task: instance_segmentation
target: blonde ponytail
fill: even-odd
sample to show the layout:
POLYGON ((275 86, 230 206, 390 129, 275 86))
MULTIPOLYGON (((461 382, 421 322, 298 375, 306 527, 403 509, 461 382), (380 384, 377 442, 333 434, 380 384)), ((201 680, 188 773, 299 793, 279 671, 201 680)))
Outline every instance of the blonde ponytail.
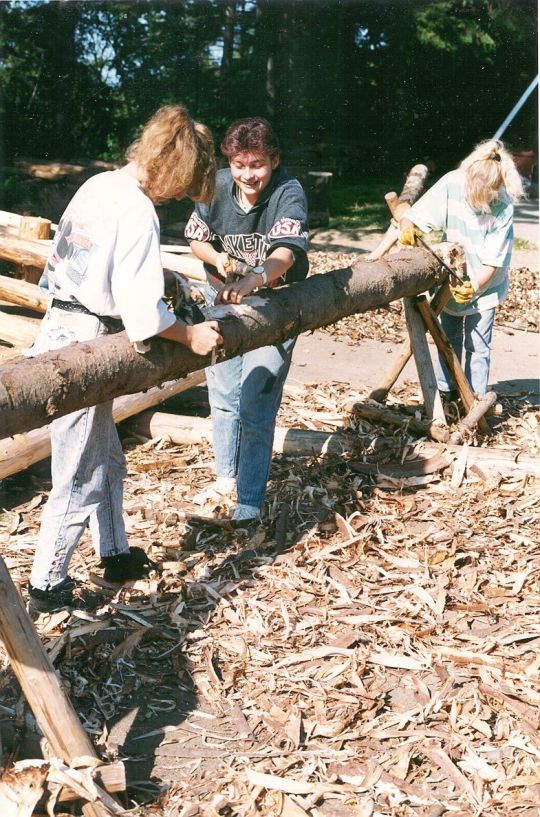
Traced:
POLYGON ((465 173, 465 196, 467 201, 473 209, 486 213, 490 212, 490 205, 501 198, 502 187, 509 198, 514 202, 523 196, 523 188, 521 178, 510 153, 506 149, 500 140, 487 140, 477 145, 472 153, 462 161, 460 167, 465 173))

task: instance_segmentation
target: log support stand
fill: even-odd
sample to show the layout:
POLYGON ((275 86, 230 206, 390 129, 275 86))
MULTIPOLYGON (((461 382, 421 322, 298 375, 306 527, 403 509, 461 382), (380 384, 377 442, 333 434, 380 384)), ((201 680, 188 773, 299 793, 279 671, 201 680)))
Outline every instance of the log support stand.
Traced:
MULTIPOLYGON (((371 399, 380 402, 384 400, 413 354, 414 356, 424 399, 426 414, 430 420, 446 425, 443 407, 435 379, 425 333, 429 332, 439 352, 450 372, 467 413, 456 432, 452 436, 454 443, 461 439, 477 425, 479 431, 485 435, 491 434, 492 430, 484 414, 495 404, 496 397, 478 400, 466 378, 460 363, 437 317, 441 313, 451 296, 448 278, 429 302, 425 295, 403 300, 409 338, 400 355, 369 395, 371 399)), ((421 193, 427 173, 425 166, 419 165, 411 169, 399 198, 395 192, 386 193, 385 200, 395 222, 400 220, 421 193)), ((377 248, 371 254, 371 260, 376 260, 385 255, 397 240, 400 231, 391 224, 377 248)))
MULTIPOLYGON (((85 756, 96 757, 96 752, 59 680, 49 657, 44 649, 34 625, 12 580, 4 561, 0 556, 0 636, 9 658, 11 666, 37 722, 54 755, 67 763, 85 756)), ((111 813, 99 802, 83 804, 82 810, 85 817, 103 817, 111 813)))

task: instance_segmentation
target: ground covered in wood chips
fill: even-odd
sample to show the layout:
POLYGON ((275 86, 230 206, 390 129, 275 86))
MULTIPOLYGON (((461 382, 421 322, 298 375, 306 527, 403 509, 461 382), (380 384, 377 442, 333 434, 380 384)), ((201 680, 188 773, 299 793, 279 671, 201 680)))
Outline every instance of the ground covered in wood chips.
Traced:
MULTIPOLYGON (((512 269, 508 298, 497 309, 495 327, 506 327, 533 332, 540 331, 540 272, 526 267, 512 269)), ((369 338, 389 342, 403 342, 406 334, 405 320, 401 301, 396 301, 383 308, 360 314, 349 316, 321 330, 333 336, 341 338, 353 345, 363 338, 369 338)), ((310 254, 311 273, 323 273, 333 269, 351 266, 363 257, 356 253, 337 253, 315 252, 310 254)), ((537 257, 533 263, 537 264, 537 257)))
MULTIPOLYGON (((130 785, 125 804, 134 814, 170 817, 454 817, 538 817, 540 813, 540 616, 539 483, 523 473, 500 477, 455 458, 448 468, 423 476, 387 477, 357 473, 354 463, 400 463, 414 456, 414 438, 406 431, 351 418, 343 407, 351 398, 366 399, 341 383, 287 387, 278 425, 323 430, 342 429, 351 444, 348 454, 303 458, 275 457, 262 524, 235 531, 226 521, 204 526, 190 518, 193 495, 213 477, 210 445, 178 447, 164 439, 144 441, 122 428, 129 472, 124 491, 130 543, 146 548, 159 567, 149 580, 115 591, 104 584, 88 537, 73 558, 70 574, 79 581, 76 608, 38 617, 36 625, 83 723, 102 757, 126 761, 130 785)), ((42 508, 51 485, 46 463, 3 481, 0 546, 13 577, 25 591, 42 508)), ((501 399, 503 414, 492 421, 496 432, 489 440, 470 439, 470 444, 539 456, 537 397, 523 394, 501 399)), ((35 726, 2 653, 0 716, 4 751, 27 756, 35 726)), ((403 335, 400 308, 394 303, 388 309, 350 318, 327 330, 397 340, 403 335)), ((535 277, 526 270, 497 319, 537 331, 538 311, 529 293, 535 277)), ((420 410, 418 384, 408 383, 393 391, 387 403, 396 410, 420 410)), ((207 413, 204 391, 198 389, 182 399, 185 412, 207 413)), ((321 253, 314 265, 346 266, 352 258, 321 253)))

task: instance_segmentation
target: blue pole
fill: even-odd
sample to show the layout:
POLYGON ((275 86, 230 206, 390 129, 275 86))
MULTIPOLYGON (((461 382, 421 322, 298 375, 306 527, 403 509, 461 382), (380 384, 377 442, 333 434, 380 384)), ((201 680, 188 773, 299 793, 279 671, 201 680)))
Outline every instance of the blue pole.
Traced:
POLYGON ((512 121, 539 82, 539 77, 538 74, 522 95, 514 107, 492 137, 494 139, 499 139, 512 121))

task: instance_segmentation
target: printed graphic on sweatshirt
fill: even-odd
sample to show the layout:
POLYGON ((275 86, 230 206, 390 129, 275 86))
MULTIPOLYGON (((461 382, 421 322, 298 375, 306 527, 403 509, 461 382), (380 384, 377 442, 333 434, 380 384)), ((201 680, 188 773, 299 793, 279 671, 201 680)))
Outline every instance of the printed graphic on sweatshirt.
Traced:
POLYGON ((47 262, 47 268, 48 278, 54 282, 58 280, 59 274, 63 273, 74 283, 78 286, 84 281, 88 268, 90 256, 94 247, 88 237, 68 217, 61 220, 58 226, 56 240, 47 262))
POLYGON ((300 236, 302 235, 302 225, 300 220, 284 217, 281 218, 274 224, 269 233, 269 237, 272 239, 277 239, 285 237, 300 236))
POLYGON ((203 241, 210 241, 214 237, 209 227, 195 212, 193 212, 186 226, 184 234, 188 240, 203 241))
POLYGON ((236 258, 243 260, 250 266, 254 266, 266 259, 267 250, 270 245, 265 236, 261 234, 254 233, 245 235, 231 234, 227 234, 222 237, 222 243, 224 251, 236 258))

